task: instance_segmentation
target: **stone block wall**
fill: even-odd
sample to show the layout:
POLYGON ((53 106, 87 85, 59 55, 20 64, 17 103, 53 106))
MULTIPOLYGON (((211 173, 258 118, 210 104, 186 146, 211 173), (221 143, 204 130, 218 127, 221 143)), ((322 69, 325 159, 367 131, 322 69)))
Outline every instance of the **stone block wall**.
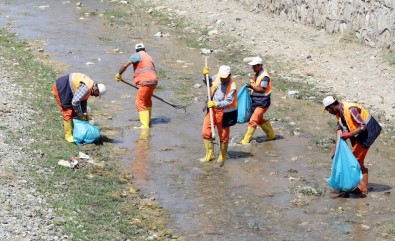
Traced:
POLYGON ((283 15, 290 20, 302 23, 303 24, 325 29, 328 33, 335 33, 347 31, 351 31, 355 32, 357 38, 366 44, 373 47, 388 48, 395 49, 395 0, 235 0, 252 9, 258 9, 280 15, 283 15))

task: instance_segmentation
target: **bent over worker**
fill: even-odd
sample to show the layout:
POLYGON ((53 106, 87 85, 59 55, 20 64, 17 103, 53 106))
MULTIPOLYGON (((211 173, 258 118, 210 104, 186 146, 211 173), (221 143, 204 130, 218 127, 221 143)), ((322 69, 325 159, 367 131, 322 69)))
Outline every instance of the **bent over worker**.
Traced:
MULTIPOLYGON (((231 70, 229 66, 224 65, 220 67, 217 75, 208 78, 210 86, 210 98, 207 103, 207 107, 213 109, 213 122, 218 131, 218 135, 220 140, 220 153, 217 161, 222 167, 226 159, 229 139, 230 131, 230 126, 236 125, 237 119, 237 90, 235 82, 231 79, 231 70)), ((206 155, 199 160, 202 162, 207 162, 212 161, 215 157, 212 136, 212 127, 210 121, 210 113, 208 110, 203 121, 202 134, 203 140, 206 152, 206 155)), ((209 69, 204 66, 203 73, 204 77, 209 74, 209 69)))
POLYGON ((349 139, 351 143, 352 147, 351 151, 358 161, 360 165, 363 177, 357 188, 361 195, 361 197, 365 197, 368 193, 368 169, 365 167, 364 162, 365 158, 370 147, 379 135, 381 131, 381 127, 374 117, 370 115, 368 111, 360 105, 355 103, 341 102, 337 101, 332 96, 328 96, 323 99, 323 104, 326 111, 336 116, 338 123, 336 133, 336 141, 340 137, 345 140, 349 139))
POLYGON ((123 64, 119 70, 118 74, 115 76, 115 80, 120 81, 122 80, 122 75, 127 68, 133 63, 134 75, 134 80, 133 84, 139 87, 136 98, 135 105, 138 112, 141 126, 137 128, 149 128, 152 111, 152 98, 155 87, 156 88, 158 81, 157 74, 155 70, 155 66, 152 57, 146 53, 145 47, 143 43, 135 44, 135 49, 136 53, 133 54, 126 63, 123 64))
POLYGON ((65 135, 65 139, 69 142, 74 142, 73 137, 73 133, 72 118, 77 118, 83 120, 88 120, 87 109, 87 101, 90 96, 96 96, 104 95, 106 91, 105 85, 96 83, 86 75, 81 73, 72 73, 61 77, 57 79, 53 87, 53 93, 63 117, 64 131, 65 135))
POLYGON ((269 108, 271 104, 271 99, 272 81, 267 71, 263 67, 263 60, 259 57, 255 57, 247 64, 251 65, 254 72, 254 76, 247 85, 250 90, 250 95, 252 103, 253 113, 249 121, 249 125, 246 133, 243 139, 239 144, 247 144, 250 142, 253 135, 258 125, 260 126, 267 136, 267 140, 272 140, 276 138, 276 136, 272 128, 271 124, 269 120, 264 119, 264 115, 269 108))

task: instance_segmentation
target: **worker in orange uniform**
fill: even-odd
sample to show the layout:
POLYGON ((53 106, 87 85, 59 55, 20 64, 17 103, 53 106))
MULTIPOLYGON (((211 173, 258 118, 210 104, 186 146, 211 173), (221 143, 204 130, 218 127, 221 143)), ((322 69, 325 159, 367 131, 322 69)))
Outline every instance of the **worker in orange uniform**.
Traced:
MULTIPOLYGON (((218 131, 218 135, 220 140, 220 153, 217 161, 222 167, 226 159, 229 139, 230 131, 230 126, 236 125, 237 119, 237 90, 235 82, 231 79, 231 70, 229 66, 222 65, 219 69, 218 74, 208 78, 210 86, 210 98, 207 103, 207 107, 213 109, 213 122, 218 131)), ((204 119, 202 130, 202 135, 206 152, 206 156, 200 159, 201 162, 207 162, 212 161, 215 157, 212 136, 212 128, 210 121, 210 113, 208 110, 204 119)), ((203 75, 208 77, 209 71, 209 67, 203 67, 203 75)))
POLYGON ((362 173, 362 180, 358 185, 356 191, 361 193, 361 197, 365 197, 368 193, 368 169, 365 167, 364 162, 365 158, 370 147, 379 135, 381 131, 381 127, 374 117, 370 115, 368 111, 360 105, 355 103, 340 102, 331 96, 328 96, 323 99, 323 104, 326 111, 336 116, 338 123, 336 133, 336 140, 340 137, 345 140, 350 139, 352 147, 351 151, 358 161, 360 165, 362 173))
POLYGON ((271 78, 268 73, 263 67, 263 59, 259 57, 255 57, 247 64, 251 65, 254 72, 254 76, 247 85, 250 90, 250 95, 252 103, 253 113, 249 121, 249 125, 246 133, 243 139, 239 144, 247 144, 250 142, 253 135, 258 125, 260 126, 267 136, 267 140, 274 140, 276 137, 271 124, 270 121, 265 119, 264 115, 269 108, 271 104, 271 100, 272 82, 271 78))
POLYGON ((139 87, 136 98, 135 105, 137 110, 139 114, 139 118, 142 125, 137 128, 149 128, 152 110, 152 98, 154 90, 157 86, 158 82, 157 74, 155 70, 155 66, 152 57, 146 53, 145 47, 143 43, 135 44, 135 51, 137 52, 130 56, 129 60, 124 64, 120 67, 118 74, 116 74, 115 79, 118 82, 122 80, 122 75, 127 68, 133 63, 134 75, 134 80, 133 84, 139 87))
POLYGON ((64 128, 65 138, 68 142, 74 142, 73 137, 73 133, 72 118, 77 118, 83 120, 88 120, 87 109, 87 101, 90 96, 100 96, 105 94, 106 90, 105 85, 96 83, 84 74, 80 73, 72 73, 61 77, 57 79, 53 87, 53 93, 63 117, 64 128))

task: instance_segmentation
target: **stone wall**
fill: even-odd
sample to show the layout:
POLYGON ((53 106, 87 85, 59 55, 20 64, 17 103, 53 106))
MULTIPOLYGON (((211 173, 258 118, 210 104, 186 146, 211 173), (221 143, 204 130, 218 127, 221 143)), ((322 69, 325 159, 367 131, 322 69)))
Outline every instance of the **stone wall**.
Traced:
POLYGON ((388 48, 395 49, 395 0, 235 0, 247 6, 252 10, 257 10, 268 11, 275 14, 282 15, 290 20, 299 22, 303 24, 325 29, 328 33, 335 33, 347 31, 353 31, 358 39, 368 45, 374 47, 388 48))

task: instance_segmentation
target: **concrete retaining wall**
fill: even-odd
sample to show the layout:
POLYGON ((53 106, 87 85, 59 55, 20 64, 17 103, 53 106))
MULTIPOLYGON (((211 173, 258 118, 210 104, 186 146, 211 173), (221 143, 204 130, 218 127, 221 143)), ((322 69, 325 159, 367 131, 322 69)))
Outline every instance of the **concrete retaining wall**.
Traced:
POLYGON ((334 33, 348 31, 352 31, 356 33, 357 38, 372 47, 395 48, 395 0, 303 0, 235 0, 253 9, 258 9, 271 12, 279 15, 283 15, 290 20, 299 22, 303 24, 325 29, 328 33, 334 33))

